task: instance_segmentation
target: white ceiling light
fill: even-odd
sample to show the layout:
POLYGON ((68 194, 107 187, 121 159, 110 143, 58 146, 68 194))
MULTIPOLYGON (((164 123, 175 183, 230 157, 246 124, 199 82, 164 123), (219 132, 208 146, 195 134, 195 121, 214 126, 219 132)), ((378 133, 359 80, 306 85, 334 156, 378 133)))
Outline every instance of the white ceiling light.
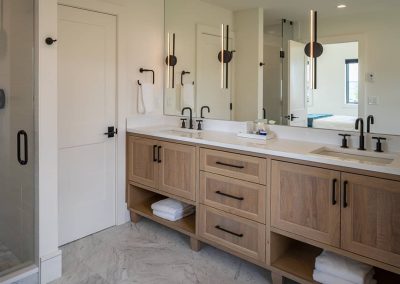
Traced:
POLYGON ((337 8, 342 9, 347 7, 347 6, 343 4, 339 4, 337 7, 337 8))

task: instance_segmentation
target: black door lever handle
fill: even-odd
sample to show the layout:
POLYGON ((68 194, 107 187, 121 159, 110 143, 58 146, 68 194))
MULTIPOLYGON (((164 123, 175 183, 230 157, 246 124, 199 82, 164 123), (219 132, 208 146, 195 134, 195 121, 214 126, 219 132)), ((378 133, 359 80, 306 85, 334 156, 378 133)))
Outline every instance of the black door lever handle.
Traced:
POLYGON ((118 134, 118 129, 116 129, 112 126, 113 127, 108 127, 108 132, 107 132, 103 134, 108 136, 108 138, 112 138, 116 135, 118 134))

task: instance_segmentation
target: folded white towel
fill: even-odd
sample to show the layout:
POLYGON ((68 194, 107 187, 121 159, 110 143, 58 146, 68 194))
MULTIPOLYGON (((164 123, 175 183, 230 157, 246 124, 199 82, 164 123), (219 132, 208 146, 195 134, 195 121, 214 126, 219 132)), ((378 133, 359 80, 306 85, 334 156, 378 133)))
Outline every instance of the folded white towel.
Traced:
POLYGON ((193 110, 195 103, 195 96, 194 85, 188 83, 181 86, 181 106, 182 108, 187 107, 191 107, 193 110))
MULTIPOLYGON (((333 275, 316 270, 314 270, 313 275, 313 279, 318 282, 324 284, 353 284, 355 283, 340 278, 334 275, 333 275)), ((364 283, 362 284, 375 284, 378 282, 374 279, 373 278, 374 272, 372 269, 366 278, 364 283)))
POLYGON ((152 204, 151 207, 154 210, 167 213, 173 215, 184 212, 187 208, 193 207, 192 205, 184 203, 185 202, 178 201, 171 198, 167 198, 167 199, 162 200, 152 204))
POLYGON ((175 215, 171 214, 156 210, 153 210, 153 213, 154 215, 167 220, 175 222, 194 213, 194 207, 193 209, 185 211, 185 213, 183 213, 175 215))
POLYGON ((323 251, 320 256, 316 257, 315 269, 319 271, 327 274, 334 275, 339 278, 343 279, 355 284, 364 284, 367 276, 373 268, 372 266, 355 261, 328 251, 323 251))
POLYGON ((138 113, 140 114, 144 114, 153 112, 155 107, 154 87, 153 84, 145 83, 141 83, 143 84, 138 86, 138 113))

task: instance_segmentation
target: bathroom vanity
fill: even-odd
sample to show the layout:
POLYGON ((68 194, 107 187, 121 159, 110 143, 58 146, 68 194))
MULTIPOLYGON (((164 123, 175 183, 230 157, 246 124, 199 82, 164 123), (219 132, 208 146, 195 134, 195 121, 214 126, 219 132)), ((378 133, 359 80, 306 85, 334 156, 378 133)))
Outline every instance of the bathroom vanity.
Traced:
POLYGON ((352 150, 342 150, 331 146, 295 141, 276 139, 261 142, 237 137, 234 133, 201 132, 158 127, 153 128, 131 129, 127 134, 127 202, 132 222, 138 222, 141 216, 156 221, 189 236, 192 249, 198 251, 203 243, 207 243, 272 271, 273 283, 282 283, 283 276, 301 283, 313 283, 312 274, 316 257, 325 249, 377 267, 379 277, 390 277, 390 272, 400 274, 400 155, 368 152, 360 154, 352 150), (170 222, 152 215, 151 204, 166 197, 170 197, 196 206, 196 213, 177 222, 170 222))

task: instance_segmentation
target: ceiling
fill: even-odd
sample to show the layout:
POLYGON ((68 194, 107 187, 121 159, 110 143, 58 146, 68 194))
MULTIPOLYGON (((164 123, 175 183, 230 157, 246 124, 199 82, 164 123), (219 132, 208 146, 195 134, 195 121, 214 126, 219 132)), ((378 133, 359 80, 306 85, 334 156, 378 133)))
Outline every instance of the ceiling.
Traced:
POLYGON ((389 9, 400 9, 400 0, 200 0, 210 4, 215 5, 234 11, 260 7, 264 9, 265 26, 266 25, 277 23, 283 18, 294 21, 302 20, 308 16, 311 9, 318 11, 320 18, 329 17, 346 16, 381 11, 389 9), (336 8, 338 4, 343 4, 347 5, 347 8, 341 9, 336 8))

